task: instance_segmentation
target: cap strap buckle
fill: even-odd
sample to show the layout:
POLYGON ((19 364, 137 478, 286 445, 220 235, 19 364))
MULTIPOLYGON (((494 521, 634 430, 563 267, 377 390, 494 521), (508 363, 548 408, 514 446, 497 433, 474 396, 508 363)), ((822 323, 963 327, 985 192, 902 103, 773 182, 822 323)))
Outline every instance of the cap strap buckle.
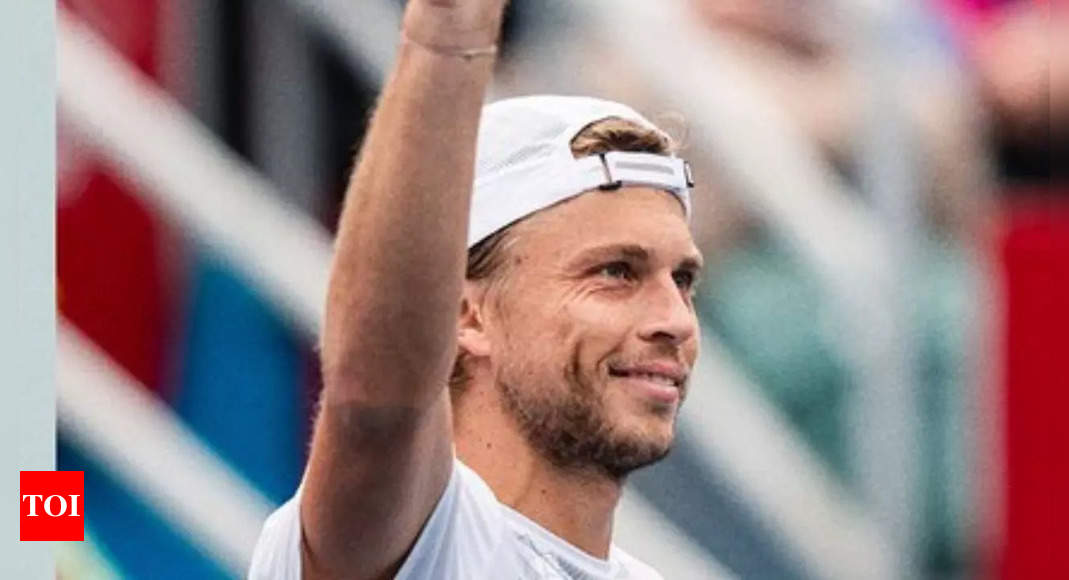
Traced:
POLYGON ((601 162, 605 177, 605 182, 599 185, 598 189, 606 191, 616 190, 622 187, 623 183, 622 179, 614 179, 613 173, 605 153, 599 153, 598 156, 601 162))

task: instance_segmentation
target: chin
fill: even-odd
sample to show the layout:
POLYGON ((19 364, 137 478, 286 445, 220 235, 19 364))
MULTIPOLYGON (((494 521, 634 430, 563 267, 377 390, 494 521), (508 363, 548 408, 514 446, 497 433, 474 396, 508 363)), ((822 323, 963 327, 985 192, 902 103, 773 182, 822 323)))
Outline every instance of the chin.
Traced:
POLYGON ((620 429, 645 439, 666 441, 666 445, 670 445, 674 435, 678 406, 674 404, 653 403, 646 401, 625 400, 620 402, 619 408, 614 423, 620 429))
POLYGON ((658 462, 667 456, 671 449, 673 438, 671 431, 660 431, 641 430, 625 434, 617 438, 613 447, 615 454, 612 461, 604 465, 607 472, 619 479, 623 478, 633 471, 647 467, 658 462))
POLYGON ((641 447, 647 448, 652 455, 664 455, 669 451, 674 441, 675 429, 675 420, 674 416, 647 415, 643 417, 631 417, 617 423, 617 432, 641 447))
POLYGON ((653 447, 662 449, 664 453, 668 453, 674 442, 674 421, 665 426, 659 426, 651 433, 647 433, 646 438, 649 444, 653 447))

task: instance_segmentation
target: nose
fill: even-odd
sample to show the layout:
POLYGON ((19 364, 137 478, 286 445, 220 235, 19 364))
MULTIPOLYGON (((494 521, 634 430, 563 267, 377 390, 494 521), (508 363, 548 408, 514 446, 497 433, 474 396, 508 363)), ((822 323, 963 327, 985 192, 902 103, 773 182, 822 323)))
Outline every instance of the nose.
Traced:
POLYGON ((690 300, 676 284, 670 273, 651 285, 645 294, 646 298, 642 306, 642 321, 639 328, 639 335, 644 340, 679 345, 693 338, 697 331, 697 319, 690 300))

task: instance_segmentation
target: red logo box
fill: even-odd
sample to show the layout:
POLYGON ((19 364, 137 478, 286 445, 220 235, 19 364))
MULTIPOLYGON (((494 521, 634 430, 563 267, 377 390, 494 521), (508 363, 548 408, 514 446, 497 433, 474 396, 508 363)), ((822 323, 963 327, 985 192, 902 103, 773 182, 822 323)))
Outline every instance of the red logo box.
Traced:
POLYGON ((20 471, 20 541, 84 541, 84 471, 20 471))

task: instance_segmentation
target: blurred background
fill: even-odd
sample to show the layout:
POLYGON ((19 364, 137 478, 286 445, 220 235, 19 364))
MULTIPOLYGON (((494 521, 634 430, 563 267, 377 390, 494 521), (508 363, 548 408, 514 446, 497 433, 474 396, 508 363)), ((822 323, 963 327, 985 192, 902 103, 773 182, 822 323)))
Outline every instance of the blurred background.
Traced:
MULTIPOLYGON (((595 95, 630 103, 679 138, 698 178, 694 232, 710 266, 698 292, 704 350, 670 458, 636 475, 617 517, 618 542, 672 578, 877 579, 1066 578, 1069 467, 1064 460, 1069 348, 1069 186, 1064 156, 1069 142, 1069 20, 1056 6, 1027 0, 512 0, 492 98, 536 92, 595 95)), ((263 517, 293 493, 302 473, 319 381, 315 349, 335 223, 355 152, 393 55, 403 2, 392 0, 62 0, 57 5, 58 103, 57 277, 60 317, 58 470, 85 470, 86 542, 58 545, 60 578, 242 578, 263 517)))

